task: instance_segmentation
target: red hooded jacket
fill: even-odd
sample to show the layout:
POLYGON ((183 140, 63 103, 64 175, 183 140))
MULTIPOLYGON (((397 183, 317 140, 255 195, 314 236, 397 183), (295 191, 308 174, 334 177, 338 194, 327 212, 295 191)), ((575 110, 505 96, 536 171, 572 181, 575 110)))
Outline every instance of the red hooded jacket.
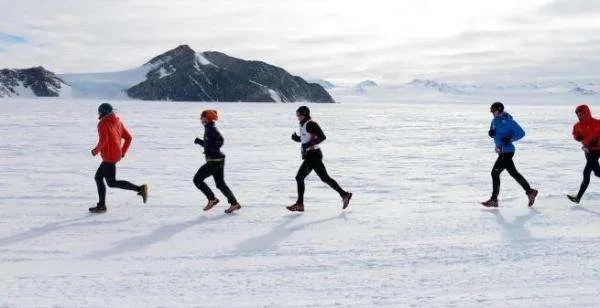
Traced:
POLYGON ((111 163, 117 163, 126 153, 132 141, 132 136, 117 116, 113 113, 112 113, 101 118, 98 124, 98 128, 99 140, 97 145, 92 151, 93 156, 100 153, 103 161, 111 163), (121 142, 122 139, 126 140, 122 145, 121 142))
POLYGON ((600 152, 600 120, 596 119, 592 117, 590 109, 587 105, 581 105, 576 108, 576 113, 583 112, 583 118, 579 122, 574 125, 572 134, 575 140, 580 141, 589 151, 596 152, 600 152))

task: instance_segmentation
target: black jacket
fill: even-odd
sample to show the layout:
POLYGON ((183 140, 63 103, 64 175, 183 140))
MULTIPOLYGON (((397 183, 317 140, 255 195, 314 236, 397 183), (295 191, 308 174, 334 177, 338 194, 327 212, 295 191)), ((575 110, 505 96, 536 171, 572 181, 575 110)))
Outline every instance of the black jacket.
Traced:
POLYGON ((207 159, 218 159, 225 158, 225 156, 220 150, 224 142, 224 139, 213 123, 206 123, 205 126, 204 135, 202 140, 197 139, 197 143, 204 147, 204 153, 207 159))

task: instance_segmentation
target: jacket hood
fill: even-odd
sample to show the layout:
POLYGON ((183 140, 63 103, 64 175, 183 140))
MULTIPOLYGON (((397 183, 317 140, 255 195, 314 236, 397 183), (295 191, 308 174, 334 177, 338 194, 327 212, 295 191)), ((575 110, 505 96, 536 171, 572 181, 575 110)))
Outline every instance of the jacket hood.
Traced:
POLYGON ((116 114, 112 113, 109 114, 105 116, 100 119, 100 123, 115 123, 119 121, 119 119, 116 114))
POLYGON ((583 120, 587 120, 592 118, 591 112, 588 106, 586 105, 580 105, 575 109, 575 113, 583 113, 583 120))
POLYGON ((510 115, 510 114, 506 112, 503 112, 497 116, 496 119, 503 120, 505 119, 510 120, 514 118, 510 115))

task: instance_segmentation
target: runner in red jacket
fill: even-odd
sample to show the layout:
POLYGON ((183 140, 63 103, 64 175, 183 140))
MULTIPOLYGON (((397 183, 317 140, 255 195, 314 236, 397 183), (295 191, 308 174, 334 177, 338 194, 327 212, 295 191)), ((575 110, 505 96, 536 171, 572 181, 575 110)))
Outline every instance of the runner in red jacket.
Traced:
POLYGON ((146 203, 148 193, 148 189, 146 184, 139 186, 133 184, 127 181, 116 180, 116 164, 124 157, 128 150, 132 140, 132 136, 114 112, 112 106, 107 103, 103 103, 98 107, 99 119, 98 127, 99 141, 95 148, 91 150, 92 155, 95 156, 100 153, 102 161, 95 175, 95 179, 98 191, 99 201, 96 207, 89 208, 90 212, 100 213, 106 211, 105 197, 106 195, 106 188, 104 184, 104 178, 108 186, 123 189, 136 191, 143 198, 143 202, 146 203))
POLYGON ((592 170, 596 176, 600 177, 600 166, 598 161, 600 157, 600 120, 593 118, 590 110, 587 105, 581 105, 576 108, 575 112, 579 120, 579 122, 574 125, 572 133, 575 140, 581 142, 586 159, 586 164, 583 173, 583 180, 580 186, 579 192, 576 196, 572 195, 567 195, 568 199, 577 204, 579 203, 589 184, 592 170))

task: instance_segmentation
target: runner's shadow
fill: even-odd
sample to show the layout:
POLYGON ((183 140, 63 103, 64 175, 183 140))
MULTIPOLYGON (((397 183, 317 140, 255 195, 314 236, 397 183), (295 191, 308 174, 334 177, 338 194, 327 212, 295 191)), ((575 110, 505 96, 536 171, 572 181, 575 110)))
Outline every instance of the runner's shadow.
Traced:
POLYGON ((121 223, 131 219, 124 219, 104 221, 100 220, 86 221, 91 216, 87 215, 86 216, 57 222, 52 222, 42 226, 38 227, 4 238, 0 238, 0 247, 20 242, 39 237, 68 228, 75 227, 82 227, 91 226, 121 223))
POLYGON ((323 223, 334 220, 341 219, 347 220, 346 212, 343 212, 338 215, 328 218, 320 219, 290 227, 286 227, 302 215, 289 215, 284 217, 284 221, 278 225, 275 226, 269 233, 256 237, 248 239, 236 245, 236 251, 243 254, 250 254, 262 251, 290 236, 294 232, 307 227, 323 223))
POLYGON ((571 210, 577 211, 581 211, 585 212, 598 216, 600 216, 600 212, 595 211, 591 210, 588 209, 580 206, 573 206, 572 208, 571 206, 571 210))
POLYGON ((514 241, 530 240, 531 236, 530 232, 524 225, 526 222, 541 212, 535 210, 537 209, 530 208, 529 213, 519 216, 512 222, 507 222, 503 215, 497 210, 489 212, 494 214, 498 223, 503 227, 504 231, 504 236, 514 241))
POLYGON ((221 215, 208 218, 202 216, 196 219, 163 226, 146 235, 138 236, 123 240, 114 243, 112 248, 91 253, 82 257, 88 259, 96 259, 143 249, 158 242, 167 240, 179 233, 191 227, 205 222, 221 220, 229 216, 227 215, 221 215))

